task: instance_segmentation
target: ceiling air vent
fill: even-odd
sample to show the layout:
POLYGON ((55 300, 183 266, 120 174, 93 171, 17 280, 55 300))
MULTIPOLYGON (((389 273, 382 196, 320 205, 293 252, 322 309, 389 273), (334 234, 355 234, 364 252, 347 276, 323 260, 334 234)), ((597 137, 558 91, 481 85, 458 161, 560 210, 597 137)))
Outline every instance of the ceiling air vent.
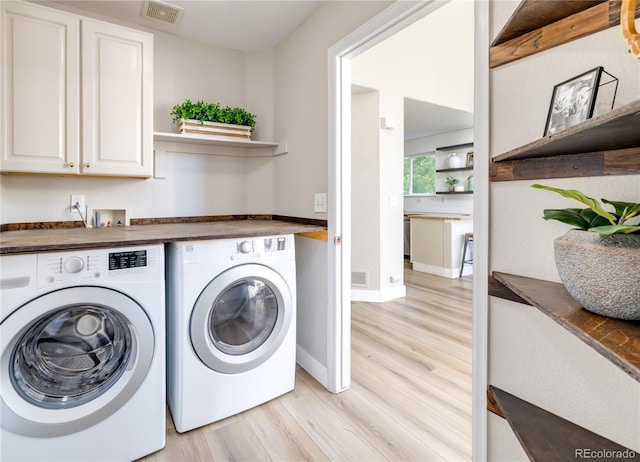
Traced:
POLYGON ((171 25, 177 25, 181 18, 184 8, 172 5, 156 0, 147 0, 144 4, 143 17, 171 25))

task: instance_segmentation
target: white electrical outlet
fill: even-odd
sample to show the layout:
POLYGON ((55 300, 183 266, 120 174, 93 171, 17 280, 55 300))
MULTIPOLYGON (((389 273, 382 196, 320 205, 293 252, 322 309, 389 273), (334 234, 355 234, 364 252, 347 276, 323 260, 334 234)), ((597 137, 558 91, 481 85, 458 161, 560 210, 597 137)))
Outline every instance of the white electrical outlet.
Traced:
POLYGON ((83 195, 76 195, 72 194, 70 197, 70 211, 73 212, 80 213, 84 213, 85 209, 85 196, 83 195))
POLYGON ((314 198, 314 212, 318 213, 327 212, 327 194, 325 193, 315 193, 314 198))

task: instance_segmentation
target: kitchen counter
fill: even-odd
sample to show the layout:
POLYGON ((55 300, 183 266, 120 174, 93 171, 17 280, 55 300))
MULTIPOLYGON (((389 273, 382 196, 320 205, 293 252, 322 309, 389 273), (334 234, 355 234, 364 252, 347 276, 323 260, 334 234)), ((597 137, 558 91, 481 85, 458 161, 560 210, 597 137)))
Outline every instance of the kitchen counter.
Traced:
MULTIPOLYGON (((457 278, 460 273, 463 246, 465 233, 473 231, 473 215, 457 214, 430 214, 408 214, 410 225, 410 257, 412 269, 449 278, 457 278)), ((472 274, 472 265, 465 265, 464 274, 472 274)))
POLYGON ((451 220, 472 220, 473 216, 469 214, 459 214, 437 213, 405 213, 405 216, 411 219, 413 218, 420 219, 428 219, 451 220))
POLYGON ((7 231, 0 233, 0 255, 11 254, 93 248, 114 247, 134 245, 145 245, 178 241, 252 237, 283 234, 293 234, 310 233, 327 230, 322 226, 312 225, 286 221, 263 219, 257 220, 236 220, 190 223, 176 223, 141 225, 117 227, 55 229, 41 229, 14 231, 7 231))

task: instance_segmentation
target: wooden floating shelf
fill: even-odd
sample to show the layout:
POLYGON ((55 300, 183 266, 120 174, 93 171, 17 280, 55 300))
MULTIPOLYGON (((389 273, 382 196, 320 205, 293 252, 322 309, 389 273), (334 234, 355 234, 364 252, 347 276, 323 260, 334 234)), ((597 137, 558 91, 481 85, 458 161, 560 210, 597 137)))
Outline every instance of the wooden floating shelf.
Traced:
POLYGON ((446 172, 450 172, 465 171, 473 170, 473 167, 471 166, 467 167, 451 168, 442 169, 438 169, 437 168, 436 173, 446 172))
POLYGON ((548 136, 494 157, 489 167, 489 174, 491 182, 535 179, 634 174, 640 173, 640 99, 595 118, 589 119, 556 134, 548 136))
POLYGON ((448 151, 455 150, 472 148, 474 145, 473 141, 468 143, 465 143, 440 147, 436 147, 435 150, 438 151, 448 151))
POLYGON ((575 456, 577 450, 605 451, 619 454, 633 452, 627 448, 519 398, 493 386, 489 386, 487 393, 488 409, 506 419, 530 460, 543 462, 552 461, 563 461, 582 460, 575 456))
POLYGON ((437 194, 435 195, 454 195, 469 194, 473 194, 473 191, 439 191, 435 193, 437 194))
POLYGON ((588 153, 617 150, 640 147, 640 99, 594 118, 588 119, 574 126, 494 157, 493 162, 570 154, 588 153))
MULTIPOLYGON (((594 33, 602 31, 620 24, 621 0, 577 0, 557 2, 551 2, 536 0, 523 0, 492 44, 490 49, 489 66, 493 68, 555 47, 594 33)), ((640 14, 640 2, 637 2, 635 11, 636 17, 640 14)))
POLYGON ((513 292, 513 296, 508 295, 504 289, 497 289, 496 282, 489 282, 489 295, 516 301, 520 299, 526 303, 534 306, 617 366, 634 379, 640 382, 640 322, 620 320, 601 316, 590 312, 581 307, 570 295, 562 284, 498 272, 494 272, 492 277, 509 291, 513 292))
POLYGON ((235 148, 236 152, 229 152, 229 155, 243 156, 247 157, 260 156, 272 156, 287 153, 287 144, 272 142, 238 139, 236 140, 231 138, 211 135, 183 134, 159 132, 154 132, 154 141, 156 146, 164 150, 187 153, 210 154, 220 154, 212 148, 218 147, 229 148, 235 148))

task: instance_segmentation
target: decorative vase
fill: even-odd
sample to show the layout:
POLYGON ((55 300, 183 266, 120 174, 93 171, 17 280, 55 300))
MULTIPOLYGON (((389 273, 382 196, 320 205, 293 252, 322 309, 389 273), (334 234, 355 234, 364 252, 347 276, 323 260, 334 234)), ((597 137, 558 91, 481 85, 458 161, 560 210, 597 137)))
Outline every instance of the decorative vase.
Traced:
POLYGON ((455 185, 453 189, 454 192, 464 192, 464 185, 455 185))
POLYGON ((556 264, 560 278, 571 296, 587 310, 608 317, 629 320, 640 320, 640 237, 636 234, 620 234, 604 235, 594 232, 578 230, 572 230, 554 240, 554 247, 556 264))
POLYGON ((467 190, 469 191, 473 191, 474 187, 474 177, 475 176, 471 175, 467 178, 467 190))
POLYGON ((462 158, 455 153, 452 153, 448 155, 448 164, 449 168, 460 168, 462 167, 464 162, 462 158))

